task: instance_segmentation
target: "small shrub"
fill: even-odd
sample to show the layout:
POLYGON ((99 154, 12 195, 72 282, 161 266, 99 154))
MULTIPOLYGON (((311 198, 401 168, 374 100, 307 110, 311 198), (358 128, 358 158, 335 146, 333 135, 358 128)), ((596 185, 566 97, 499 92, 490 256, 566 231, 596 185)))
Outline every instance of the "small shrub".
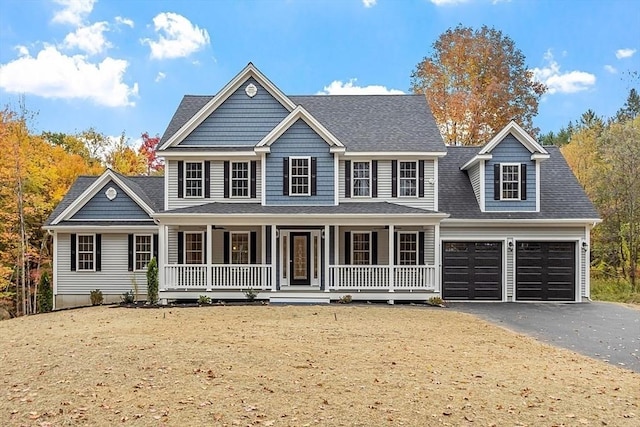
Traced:
POLYGON ((133 304, 135 301, 135 296, 133 292, 134 291, 129 291, 122 294, 121 299, 122 303, 127 304, 133 304))
POLYGON ((211 304, 211 298, 205 295, 199 295, 198 302, 199 305, 207 305, 211 304))
POLYGON ((429 305, 441 307, 445 307, 445 301, 440 297, 430 297, 427 302, 429 305))
POLYGON ((95 306, 103 304, 104 300, 103 294, 100 289, 96 289, 91 291, 90 292, 90 299, 92 306, 95 306))
POLYGON ((139 300, 139 286, 136 279, 135 274, 133 274, 131 278, 132 287, 133 291, 132 291, 134 299, 133 303, 139 300))
POLYGON ((154 256, 150 261, 147 267, 147 271, 146 275, 147 279, 147 300, 149 304, 156 304, 158 301, 158 266, 157 261, 154 256))
POLYGON ((339 298, 338 302, 342 304, 348 304, 352 302, 353 300, 351 295, 347 294, 348 295, 343 295, 343 296, 339 298))
POLYGON ((48 312, 52 311, 53 307, 53 294, 49 276, 46 271, 41 275, 38 290, 38 312, 48 312))
POLYGON ((591 298, 594 300, 616 302, 637 303, 640 299, 640 293, 634 293, 630 284, 627 280, 616 278, 592 277, 591 286, 591 298))
POLYGON ((244 291, 244 293, 246 298, 250 301, 254 301, 256 298, 258 294, 259 293, 252 288, 250 288, 244 291))

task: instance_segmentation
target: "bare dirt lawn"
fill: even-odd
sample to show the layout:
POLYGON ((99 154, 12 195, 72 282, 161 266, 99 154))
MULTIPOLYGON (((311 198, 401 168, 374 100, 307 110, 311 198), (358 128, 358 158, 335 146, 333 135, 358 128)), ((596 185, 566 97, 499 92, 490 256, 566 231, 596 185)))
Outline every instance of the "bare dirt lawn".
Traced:
POLYGON ((144 309, 101 307, 60 312, 0 322, 0 426, 132 425, 301 426, 469 425, 482 426, 564 426, 583 425, 636 426, 640 424, 640 374, 539 343, 531 338, 501 329, 465 314, 437 308, 333 305, 329 306, 262 306, 144 309))

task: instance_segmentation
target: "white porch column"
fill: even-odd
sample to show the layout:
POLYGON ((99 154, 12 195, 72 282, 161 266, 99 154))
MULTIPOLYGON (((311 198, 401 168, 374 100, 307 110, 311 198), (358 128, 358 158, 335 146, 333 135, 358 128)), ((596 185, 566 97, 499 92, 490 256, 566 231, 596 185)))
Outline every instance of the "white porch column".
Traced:
POLYGON ((331 281, 329 276, 330 272, 329 266, 330 260, 330 227, 326 224, 323 231, 324 239, 324 254, 325 252, 324 261, 324 292, 330 292, 329 286, 331 281))
POLYGON ((340 226, 335 225, 337 226, 334 226, 334 265, 340 265, 340 226))
POLYGON ((264 265, 265 263, 266 265, 266 226, 262 224, 261 229, 261 259, 260 263, 264 265))
POLYGON ((435 272, 434 284, 436 292, 441 292, 441 255, 442 249, 440 239, 440 224, 436 224, 434 232, 434 244, 435 252, 434 256, 435 272))
POLYGON ((157 262, 158 267, 158 271, 159 291, 163 291, 166 289, 165 276, 165 267, 168 263, 167 251, 168 241, 166 234, 167 226, 162 223, 159 228, 158 238, 158 242, 159 248, 157 248, 158 257, 157 262))
POLYGON ((212 254, 213 250, 212 239, 212 229, 211 225, 207 224, 206 227, 206 278, 205 283, 206 281, 206 290, 211 292, 212 288, 212 254))
POLYGON ((394 264, 395 254, 395 239, 394 232, 395 234, 395 229, 394 225, 389 225, 388 234, 389 232, 388 239, 388 244, 389 254, 388 258, 389 270, 389 292, 394 292, 395 282, 395 268, 394 264))
POLYGON ((276 271, 277 249, 276 242, 277 238, 276 235, 277 231, 277 227, 275 225, 271 225, 271 231, 270 235, 271 241, 271 292, 277 292, 277 276, 276 271))

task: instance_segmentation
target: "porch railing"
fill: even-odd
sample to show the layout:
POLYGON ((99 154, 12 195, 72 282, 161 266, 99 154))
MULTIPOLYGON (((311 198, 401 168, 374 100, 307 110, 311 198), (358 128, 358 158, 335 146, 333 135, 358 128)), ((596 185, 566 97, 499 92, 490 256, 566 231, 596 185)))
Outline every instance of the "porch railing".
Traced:
POLYGON ((237 264, 233 265, 221 264, 208 265, 204 264, 173 264, 164 266, 164 288, 169 289, 245 289, 249 288, 265 290, 271 288, 271 265, 253 264, 237 264))
POLYGON ((436 270, 435 266, 402 266, 374 265, 370 266, 350 265, 335 265, 329 267, 330 275, 330 289, 339 290, 355 290, 359 291, 376 290, 423 290, 436 291, 436 270), (393 281, 389 280, 393 277, 393 281))

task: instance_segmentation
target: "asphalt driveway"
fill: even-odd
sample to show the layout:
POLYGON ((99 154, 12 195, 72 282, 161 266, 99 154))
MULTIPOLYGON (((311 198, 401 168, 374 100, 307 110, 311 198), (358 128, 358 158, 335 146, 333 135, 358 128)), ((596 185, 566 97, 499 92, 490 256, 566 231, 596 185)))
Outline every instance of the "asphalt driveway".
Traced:
POLYGON ((613 303, 592 302, 576 304, 505 303, 451 303, 452 309, 471 314, 512 330, 529 335, 544 342, 569 349, 578 353, 638 372, 640 372, 640 310, 613 303))

